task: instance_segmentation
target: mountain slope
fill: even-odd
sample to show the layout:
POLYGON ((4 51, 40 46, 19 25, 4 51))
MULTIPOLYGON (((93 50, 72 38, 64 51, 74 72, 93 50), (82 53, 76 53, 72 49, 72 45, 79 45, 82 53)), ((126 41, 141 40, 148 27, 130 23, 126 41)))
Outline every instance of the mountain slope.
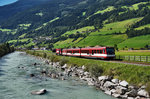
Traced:
POLYGON ((17 13, 25 10, 31 8, 40 4, 42 4, 50 1, 52 0, 20 0, 16 2, 15 3, 3 6, 0 6, 0 14, 1 12, 0 18, 0 22, 16 14, 17 13))
MULTIPOLYGON (((78 46, 93 46, 97 45, 110 46, 121 43, 129 38, 142 35, 148 35, 150 29, 143 29, 137 30, 138 27, 143 27, 150 23, 150 4, 149 0, 75 0, 50 0, 45 4, 41 4, 20 12, 9 18, 8 20, 1 22, 1 33, 3 37, 7 37, 7 39, 2 38, 1 42, 8 40, 15 39, 19 41, 17 42, 22 42, 21 39, 28 38, 32 38, 33 40, 28 41, 28 43, 39 46, 49 46, 50 44, 54 44, 54 47, 59 47, 64 43, 60 42, 70 42, 70 44, 66 43, 60 47, 78 46), (106 43, 104 39, 111 40, 106 43), (86 27, 93 27, 91 28, 84 28, 86 27), (103 41, 99 41, 100 38, 103 41), (141 32, 143 34, 138 34, 141 32), (113 40, 115 42, 110 42, 113 40), (41 35, 42 41, 40 38, 41 35)), ((23 43, 10 42, 13 44, 20 46, 23 43)), ((26 46, 27 44, 23 44, 26 46)))

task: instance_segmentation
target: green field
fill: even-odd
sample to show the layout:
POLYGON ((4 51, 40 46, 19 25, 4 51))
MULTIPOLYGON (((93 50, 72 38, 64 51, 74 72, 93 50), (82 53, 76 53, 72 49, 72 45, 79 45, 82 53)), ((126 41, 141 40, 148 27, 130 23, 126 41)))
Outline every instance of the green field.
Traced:
POLYGON ((68 39, 63 41, 59 41, 54 44, 54 48, 61 48, 72 47, 76 45, 79 41, 83 39, 81 36, 79 39, 78 37, 78 39, 74 41, 74 39, 68 39))
POLYGON ((61 36, 66 36, 72 34, 76 34, 77 32, 81 32, 79 33, 83 32, 94 29, 94 26, 86 26, 88 27, 84 27, 76 30, 68 31, 61 36))
POLYGON ((145 48, 143 47, 147 44, 150 45, 150 35, 147 35, 143 36, 139 36, 132 38, 130 38, 126 40, 119 44, 118 45, 119 48, 125 48, 126 45, 127 47, 128 48, 139 48, 137 49, 141 48, 145 48))
POLYGON ((15 40, 11 40, 7 43, 14 43, 18 41, 23 42, 27 42, 28 40, 32 40, 32 38, 26 38, 24 39, 15 40))
POLYGON ((77 44, 77 46, 94 46, 98 45, 103 46, 114 46, 114 44, 116 44, 120 43, 128 38, 127 37, 124 33, 123 35, 111 35, 97 36, 89 36, 87 37, 77 44))
POLYGON ((48 22, 44 23, 42 23, 44 24, 35 29, 37 31, 42 28, 48 24, 53 22, 59 19, 59 17, 57 17, 53 19, 48 22))
POLYGON ((24 35, 23 33, 20 37, 19 35, 19 38, 24 38, 26 34, 25 32, 24 35))
POLYGON ((12 30, 10 29, 4 29, 0 28, 0 31, 5 32, 10 32, 12 30))
POLYGON ((103 28, 99 30, 101 31, 99 32, 94 32, 89 35, 93 35, 104 34, 111 34, 116 32, 119 33, 117 32, 122 32, 122 33, 126 31, 127 27, 128 28, 135 23, 141 20, 142 19, 144 18, 141 17, 139 18, 135 18, 123 21, 111 23, 109 24, 105 24, 103 28))
POLYGON ((109 12, 115 9, 115 7, 113 6, 108 6, 106 9, 102 10, 100 10, 96 12, 92 15, 91 15, 85 19, 88 19, 93 16, 97 14, 103 13, 102 14, 106 12, 109 12))
POLYGON ((103 10, 98 11, 94 13, 94 15, 102 13, 109 12, 115 9, 114 6, 109 6, 109 7, 103 10))
MULTIPOLYGON (((127 9, 132 10, 138 10, 140 8, 138 6, 142 4, 147 4, 149 2, 141 2, 136 4, 135 4, 131 6, 123 6, 121 7, 127 9)), ((125 11, 125 12, 121 12, 118 14, 123 14, 124 13, 128 11, 125 11)))
POLYGON ((150 50, 136 50, 126 51, 120 50, 122 51, 116 51, 115 53, 116 55, 120 55, 125 56, 125 55, 138 56, 150 56, 150 50))
POLYGON ((66 39, 68 40, 60 41, 59 41, 54 44, 54 48, 64 48, 72 45, 72 43, 73 39, 66 39))
POLYGON ((136 28, 136 30, 140 30, 146 28, 150 28, 150 24, 146 24, 148 25, 139 26, 141 27, 136 28))

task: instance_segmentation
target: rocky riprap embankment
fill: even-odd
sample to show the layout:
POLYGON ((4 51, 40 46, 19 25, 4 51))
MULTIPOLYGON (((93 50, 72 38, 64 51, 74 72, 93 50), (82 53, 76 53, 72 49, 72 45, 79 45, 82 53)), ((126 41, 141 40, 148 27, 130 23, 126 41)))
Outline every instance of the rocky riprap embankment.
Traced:
MULTIPOLYGON (((86 71, 83 70, 85 70, 85 66, 79 67, 76 66, 72 67, 67 66, 67 64, 63 65, 65 66, 60 66, 59 62, 53 63, 52 64, 49 60, 45 60, 44 59, 45 63, 52 65, 55 68, 61 69, 64 72, 58 73, 55 72, 55 73, 43 71, 41 73, 45 74, 52 78, 61 78, 63 80, 67 79, 65 78, 69 76, 75 77, 79 77, 82 80, 86 81, 88 84, 89 85, 95 86, 103 91, 105 92, 103 93, 116 97, 116 98, 131 99, 150 99, 148 92, 144 89, 146 89, 146 86, 138 87, 130 85, 129 84, 128 82, 119 80, 120 79, 115 79, 111 76, 99 76, 98 78, 92 77, 90 73, 86 71)), ((40 58, 40 59, 44 60, 41 58, 40 58)))

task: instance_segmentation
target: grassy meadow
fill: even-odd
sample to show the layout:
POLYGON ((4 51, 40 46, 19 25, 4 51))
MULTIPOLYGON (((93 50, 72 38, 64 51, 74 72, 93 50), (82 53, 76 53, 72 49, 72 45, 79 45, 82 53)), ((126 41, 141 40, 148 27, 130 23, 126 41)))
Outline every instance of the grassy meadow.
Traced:
POLYGON ((125 48, 126 45, 127 47, 128 48, 134 48, 139 49, 140 48, 144 48, 144 46, 148 44, 149 46, 150 42, 150 35, 145 35, 143 36, 139 36, 131 38, 128 39, 124 41, 119 44, 118 45, 119 48, 125 48))

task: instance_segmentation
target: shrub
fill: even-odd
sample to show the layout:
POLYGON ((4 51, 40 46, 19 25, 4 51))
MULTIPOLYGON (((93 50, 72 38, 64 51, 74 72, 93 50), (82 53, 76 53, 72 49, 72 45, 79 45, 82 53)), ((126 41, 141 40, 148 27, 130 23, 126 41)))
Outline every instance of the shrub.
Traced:
POLYGON ((62 66, 68 62, 69 60, 64 57, 63 56, 60 60, 60 65, 62 66))
POLYGON ((36 53, 36 56, 39 56, 39 53, 36 53))
POLYGON ((91 74, 91 75, 96 77, 100 76, 103 72, 103 68, 100 66, 96 64, 91 64, 90 68, 88 65, 89 71, 91 74))
POLYGON ((55 57, 55 55, 53 54, 52 53, 49 57, 50 60, 53 64, 55 57))
POLYGON ((43 58, 46 58, 47 56, 47 54, 45 53, 43 53, 43 58))
POLYGON ((150 82, 148 82, 146 88, 146 90, 149 94, 150 96, 150 82))

